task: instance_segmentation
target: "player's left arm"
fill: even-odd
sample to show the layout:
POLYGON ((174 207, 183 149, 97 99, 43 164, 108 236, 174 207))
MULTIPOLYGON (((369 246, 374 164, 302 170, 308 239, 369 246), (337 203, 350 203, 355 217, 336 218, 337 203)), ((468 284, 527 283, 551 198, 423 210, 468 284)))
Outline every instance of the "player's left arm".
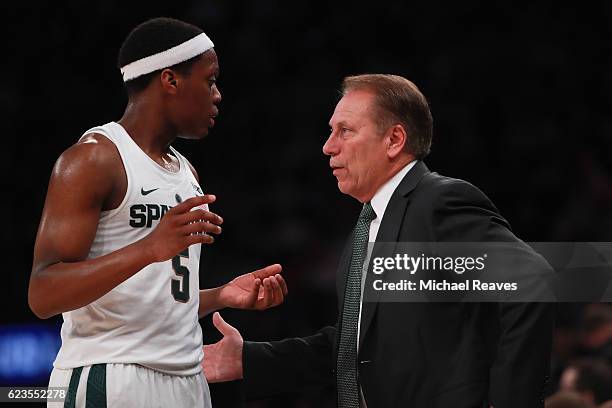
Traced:
POLYGON ((288 292, 287 286, 283 278, 280 274, 282 268, 280 264, 275 264, 237 277, 226 284, 216 288, 200 290, 200 296, 199 317, 201 318, 214 311, 227 307, 239 309, 256 310, 263 310, 281 304, 288 292))
MULTIPOLYGON (((275 264, 237 277, 226 284, 215 288, 199 290, 199 307, 198 314, 201 318, 215 311, 228 307, 240 309, 263 310, 281 304, 288 292, 286 283, 281 275, 282 268, 280 264, 275 264)), ((192 164, 188 161, 189 166, 196 180, 200 182, 198 174, 192 164)))

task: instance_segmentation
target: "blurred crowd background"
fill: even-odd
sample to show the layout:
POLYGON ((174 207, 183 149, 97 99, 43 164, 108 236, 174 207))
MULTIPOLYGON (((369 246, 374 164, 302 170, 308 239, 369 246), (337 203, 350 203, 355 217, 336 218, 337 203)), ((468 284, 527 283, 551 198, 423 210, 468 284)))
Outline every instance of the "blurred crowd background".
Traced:
MULTIPOLYGON (((115 58, 123 39, 134 26, 151 17, 170 16, 200 25, 214 41, 222 69, 218 84, 223 95, 218 122, 207 139, 194 143, 179 141, 175 145, 197 168, 205 191, 218 195, 213 209, 225 218, 223 236, 203 251, 202 287, 223 284, 235 276, 271 263, 281 263, 291 292, 284 305, 265 312, 223 311, 223 316, 249 340, 267 340, 309 334, 336 321, 335 270, 341 248, 358 215, 359 203, 338 191, 322 149, 343 76, 362 73, 395 73, 415 81, 430 102, 435 124, 433 150, 426 162, 432 171, 473 182, 489 196, 512 225, 514 232, 525 241, 612 241, 612 115, 612 3, 603 1, 581 2, 563 6, 558 2, 413 2, 312 2, 198 0, 166 2, 22 2, 3 5, 5 56, 0 97, 5 154, 2 161, 4 228, 0 229, 4 254, 0 334, 0 384, 45 384, 58 346, 60 316, 41 323, 27 308, 27 290, 33 246, 51 169, 57 157, 89 127, 119 119, 127 102, 115 58)), ((612 307, 608 304, 564 304, 559 304, 548 407, 596 407, 612 399, 612 307)), ((331 389, 249 404, 253 407, 334 407, 331 389)), ((206 343, 216 342, 219 336, 208 318, 202 320, 206 343)), ((216 398, 221 407, 224 396, 221 391, 216 398)))

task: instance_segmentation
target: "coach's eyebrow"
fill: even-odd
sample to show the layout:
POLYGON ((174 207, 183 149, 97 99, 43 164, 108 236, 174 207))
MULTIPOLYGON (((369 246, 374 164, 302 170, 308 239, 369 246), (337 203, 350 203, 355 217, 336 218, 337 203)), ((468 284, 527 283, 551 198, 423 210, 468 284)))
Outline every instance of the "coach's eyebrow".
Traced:
MULTIPOLYGON (((345 120, 342 120, 334 124, 338 127, 344 127, 348 126, 348 124, 345 120)), ((331 121, 329 123, 330 130, 333 126, 333 125, 331 121)))

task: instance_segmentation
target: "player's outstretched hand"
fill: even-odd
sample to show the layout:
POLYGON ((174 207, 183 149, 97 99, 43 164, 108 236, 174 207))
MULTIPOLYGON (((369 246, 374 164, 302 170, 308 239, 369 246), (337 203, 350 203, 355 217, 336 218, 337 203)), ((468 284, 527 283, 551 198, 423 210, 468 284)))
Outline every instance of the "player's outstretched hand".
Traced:
POLYGON ((243 378, 243 367, 242 362, 243 340, 241 335, 238 330, 224 321, 217 311, 213 316, 213 324, 224 337, 218 342, 210 345, 203 345, 204 357, 202 365, 206 379, 210 383, 231 381, 243 378))
POLYGON ((280 273, 282 269, 281 265, 277 264, 273 264, 266 267, 237 277, 228 283, 221 287, 219 295, 221 304, 225 307, 240 309, 264 310, 281 304, 288 292, 286 283, 280 273))
POLYGON ((158 225, 147 237, 142 240, 145 247, 153 262, 161 262, 172 258, 191 245, 199 243, 211 244, 215 240, 210 234, 220 234, 223 219, 215 213, 195 207, 213 203, 217 197, 213 195, 203 195, 188 199, 169 210, 161 219, 158 225))

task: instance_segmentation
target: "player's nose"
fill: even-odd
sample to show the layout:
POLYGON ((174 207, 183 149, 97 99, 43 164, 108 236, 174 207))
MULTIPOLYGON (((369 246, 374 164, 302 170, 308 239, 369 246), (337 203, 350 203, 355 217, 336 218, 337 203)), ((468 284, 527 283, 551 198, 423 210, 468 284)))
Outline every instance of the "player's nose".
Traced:
POLYGON ((222 96, 218 86, 215 86, 214 88, 213 99, 213 103, 217 104, 221 102, 222 98, 222 96))

